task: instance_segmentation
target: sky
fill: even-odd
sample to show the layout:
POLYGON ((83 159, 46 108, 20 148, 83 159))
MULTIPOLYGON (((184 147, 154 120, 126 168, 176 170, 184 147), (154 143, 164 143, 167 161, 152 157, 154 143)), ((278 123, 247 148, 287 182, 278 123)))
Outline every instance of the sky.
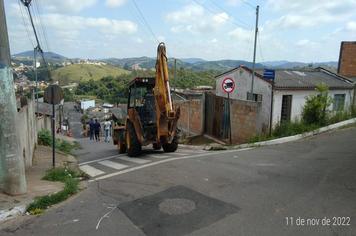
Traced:
MULTIPOLYGON (((39 33, 41 46, 44 51, 52 51, 71 58, 84 58, 95 59, 115 57, 120 58, 146 56, 154 57, 159 40, 166 43, 168 56, 178 58, 202 58, 207 60, 236 59, 252 61, 253 56, 254 30, 256 18, 256 6, 259 5, 259 27, 256 58, 256 62, 283 60, 309 62, 334 61, 338 60, 341 41, 356 41, 356 0, 208 0, 62 0, 58 1, 48 0, 33 0, 31 8, 36 26, 39 33)), ((11 50, 12 54, 33 49, 36 45, 34 36, 26 10, 19 0, 4 0, 11 50)))

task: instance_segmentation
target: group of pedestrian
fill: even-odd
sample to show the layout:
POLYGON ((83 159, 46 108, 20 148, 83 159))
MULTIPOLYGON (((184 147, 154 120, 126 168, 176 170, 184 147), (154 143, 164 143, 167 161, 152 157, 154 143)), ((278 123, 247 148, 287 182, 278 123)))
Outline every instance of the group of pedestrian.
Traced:
MULTIPOLYGON (((90 140, 100 141, 101 125, 97 118, 96 120, 95 118, 95 122, 93 118, 92 117, 89 122, 89 134, 90 140)), ((107 120, 107 121, 104 122, 104 128, 103 126, 104 132, 104 137, 105 137, 104 141, 109 143, 110 142, 111 130, 111 122, 107 120)))

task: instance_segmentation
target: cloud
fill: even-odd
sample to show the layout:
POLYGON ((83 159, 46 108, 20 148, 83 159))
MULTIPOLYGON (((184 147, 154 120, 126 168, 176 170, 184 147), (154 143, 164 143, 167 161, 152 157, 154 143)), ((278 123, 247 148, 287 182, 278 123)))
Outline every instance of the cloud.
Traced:
POLYGON ((126 2, 126 0, 106 0, 105 5, 109 7, 119 7, 125 4, 126 2))
POLYGON ((137 32, 137 25, 133 22, 126 20, 116 20, 105 18, 94 18, 90 17, 88 18, 80 16, 69 16, 58 14, 48 14, 42 16, 44 20, 43 23, 57 31, 77 31, 89 29, 93 30, 94 29, 98 30, 103 33, 112 34, 131 34, 137 32))
POLYGON ((270 29, 279 29, 302 28, 306 28, 310 27, 319 26, 323 24, 331 23, 341 21, 348 19, 354 15, 354 10, 356 7, 356 0, 340 0, 336 1, 322 0, 301 0, 297 1, 279 0, 268 0, 267 5, 265 6, 269 7, 275 11, 282 13, 283 15, 278 18, 271 20, 266 22, 266 26, 270 29))
POLYGON ((96 4, 97 0, 79 0, 81 1, 75 0, 62 0, 58 1, 50 0, 41 0, 40 5, 44 8, 44 12, 63 13, 63 14, 72 13, 77 13, 87 8, 89 8, 96 4))
POLYGON ((356 32, 356 21, 351 21, 347 23, 345 29, 348 31, 352 32, 356 32))
POLYGON ((235 40, 246 43, 247 42, 249 42, 253 40, 253 31, 244 29, 240 27, 238 27, 228 33, 228 35, 232 37, 235 40))
POLYGON ((307 39, 303 39, 298 41, 294 44, 297 46, 302 47, 313 47, 317 46, 317 43, 309 40, 307 39))
POLYGON ((225 24, 231 17, 225 12, 221 12, 216 14, 211 14, 205 11, 203 7, 195 4, 185 5, 182 9, 172 12, 168 13, 165 18, 169 23, 173 24, 171 31, 175 33, 183 32, 200 33, 210 33, 217 30, 225 24))

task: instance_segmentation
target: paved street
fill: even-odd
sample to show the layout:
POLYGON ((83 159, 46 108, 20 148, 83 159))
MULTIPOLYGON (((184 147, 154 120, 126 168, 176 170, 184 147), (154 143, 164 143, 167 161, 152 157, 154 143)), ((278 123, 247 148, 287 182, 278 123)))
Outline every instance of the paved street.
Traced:
POLYGON ((120 158, 126 156, 117 156, 107 160, 127 167, 116 170, 111 162, 100 163, 96 161, 84 164, 105 172, 91 178, 88 188, 65 203, 50 209, 43 215, 32 218, 24 224, 0 231, 0 235, 152 235, 312 235, 356 235, 356 128, 349 128, 321 135, 301 141, 278 145, 245 150, 210 152, 205 153, 183 150, 177 152, 186 154, 161 158, 155 158, 152 153, 148 153, 140 160, 149 162, 134 163, 120 158), (333 223, 345 225, 333 227, 333 223))

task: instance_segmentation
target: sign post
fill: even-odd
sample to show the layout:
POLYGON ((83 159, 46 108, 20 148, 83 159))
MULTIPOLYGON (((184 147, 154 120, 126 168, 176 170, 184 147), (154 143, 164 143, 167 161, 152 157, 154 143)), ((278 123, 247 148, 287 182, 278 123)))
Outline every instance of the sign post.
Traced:
POLYGON ((44 101, 47 103, 52 104, 52 167, 55 168, 55 105, 60 104, 60 103, 63 98, 63 92, 61 88, 57 85, 49 85, 45 91, 44 96, 44 101))
POLYGON ((231 128, 232 130, 231 123, 231 117, 230 100, 230 93, 232 93, 234 91, 235 87, 235 83, 233 79, 231 78, 225 78, 222 83, 222 88, 225 93, 227 93, 228 99, 228 104, 229 124, 229 143, 231 146, 232 142, 232 135, 231 128))
POLYGON ((273 103, 274 89, 275 71, 276 70, 266 69, 265 68, 263 75, 264 78, 270 81, 271 81, 272 88, 271 89, 271 102, 270 119, 269 133, 270 135, 272 134, 272 130, 273 120, 272 122, 273 116, 273 103))

